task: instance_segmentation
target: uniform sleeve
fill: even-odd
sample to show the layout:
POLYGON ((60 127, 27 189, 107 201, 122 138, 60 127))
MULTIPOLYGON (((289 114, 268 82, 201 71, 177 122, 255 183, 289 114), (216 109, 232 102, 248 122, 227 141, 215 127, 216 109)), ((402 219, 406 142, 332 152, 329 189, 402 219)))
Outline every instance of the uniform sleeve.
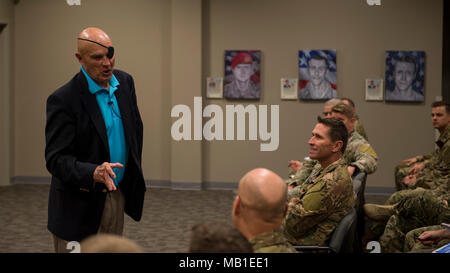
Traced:
POLYGON ((364 139, 368 140, 368 138, 364 128, 362 124, 358 119, 355 125, 356 132, 357 131, 364 139))
POLYGON ((355 149, 353 157, 354 157, 350 165, 355 166, 361 171, 366 172, 364 173, 370 174, 376 171, 377 167, 377 155, 375 151, 373 149, 370 144, 365 141, 364 142, 358 145, 355 149))
MULTIPOLYGON (((350 179, 347 172, 345 175, 334 175, 331 173, 325 176, 322 181, 321 181, 311 188, 308 191, 300 201, 298 198, 293 199, 289 204, 288 212, 285 221, 285 227, 290 235, 295 237, 299 237, 326 219, 340 207, 345 203, 347 198, 353 198, 353 196, 348 196, 349 193, 353 195, 353 191, 347 188, 349 184, 348 180, 350 179)), ((348 170, 342 169, 346 172, 348 170)), ((352 203, 353 199, 349 201, 352 203)))
POLYGON ((446 142, 443 147, 442 147, 440 152, 442 161, 441 162, 447 166, 447 170, 450 166, 450 140, 446 142))
POLYGON ((417 162, 421 162, 426 161, 430 159, 435 156, 436 156, 436 151, 432 152, 434 153, 430 153, 423 155, 417 156, 416 158, 417 162))
POLYGON ((442 147, 441 149, 437 149, 429 160, 425 161, 425 168, 430 169, 434 172, 434 176, 438 178, 447 177, 450 171, 450 141, 447 141, 442 147))
POLYGON ((317 164, 317 160, 306 160, 301 163, 303 163, 302 168, 299 169, 293 176, 286 180, 287 185, 299 185, 301 184, 309 177, 313 170, 315 165, 317 164))

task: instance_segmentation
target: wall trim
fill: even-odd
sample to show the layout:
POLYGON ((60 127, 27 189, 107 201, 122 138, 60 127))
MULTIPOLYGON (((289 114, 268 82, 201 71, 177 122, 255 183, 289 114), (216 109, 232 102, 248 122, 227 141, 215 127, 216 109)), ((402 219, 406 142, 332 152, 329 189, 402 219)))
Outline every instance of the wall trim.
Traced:
POLYGON ((200 182, 171 182, 171 189, 176 190, 202 190, 202 183, 200 182))
POLYGON ((396 192, 396 191, 395 187, 366 187, 365 191, 365 195, 376 195, 389 196, 396 192))
MULTIPOLYGON (((146 186, 148 188, 161 188, 177 190, 235 190, 239 187, 237 182, 202 182, 204 183, 196 182, 172 182, 168 180, 145 180, 146 186)), ((51 177, 35 176, 16 176, 11 178, 11 185, 24 184, 47 184, 49 185, 51 181, 51 177)), ((365 195, 376 195, 389 196, 397 190, 393 187, 367 187, 365 191, 365 195)))
POLYGON ((236 182, 203 182, 203 189, 208 190, 237 190, 238 188, 238 183, 236 182))
POLYGON ((10 179, 11 185, 20 184, 50 184, 51 182, 51 177, 33 176, 15 176, 10 179))

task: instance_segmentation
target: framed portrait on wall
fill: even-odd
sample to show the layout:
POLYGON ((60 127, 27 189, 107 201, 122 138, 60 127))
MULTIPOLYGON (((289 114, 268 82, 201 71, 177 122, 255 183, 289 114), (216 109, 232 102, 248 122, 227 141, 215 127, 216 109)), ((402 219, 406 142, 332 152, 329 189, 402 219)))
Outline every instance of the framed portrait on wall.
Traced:
POLYGON ((225 62, 224 93, 223 91, 225 99, 260 99, 261 79, 260 81, 261 50, 225 50, 225 62))
POLYGON ((296 100, 297 98, 297 79, 293 78, 282 78, 280 81, 281 95, 281 99, 290 100, 296 100))
POLYGON ((383 79, 366 79, 365 82, 365 97, 366 101, 382 101, 383 99, 383 79))
POLYGON ((208 77, 206 81, 207 98, 223 98, 223 79, 220 77, 208 77))
POLYGON ((386 51, 385 91, 385 101, 392 101, 415 102, 424 102, 424 87, 425 65, 425 51, 386 51))
POLYGON ((298 55, 299 75, 299 98, 303 100, 325 100, 337 97, 337 77, 336 54, 336 50, 300 50, 298 55))

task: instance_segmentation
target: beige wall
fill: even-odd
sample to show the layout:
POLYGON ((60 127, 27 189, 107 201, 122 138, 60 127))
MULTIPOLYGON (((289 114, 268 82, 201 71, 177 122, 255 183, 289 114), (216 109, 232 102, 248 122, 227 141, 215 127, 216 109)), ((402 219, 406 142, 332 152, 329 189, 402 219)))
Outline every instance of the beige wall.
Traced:
MULTIPOLYGON (((372 144, 380 158, 378 171, 368 178, 368 187, 392 187, 394 166, 402 159, 432 151, 434 135, 430 120, 430 104, 441 91, 442 1, 404 0, 382 1, 382 7, 369 7, 363 0, 273 1, 268 0, 226 1, 210 1, 205 14, 209 13, 208 31, 205 35, 206 61, 204 76, 224 76, 223 57, 225 49, 260 49, 262 53, 262 98, 259 104, 280 104, 280 146, 276 152, 259 152, 259 144, 255 142, 215 142, 205 143, 204 168, 206 181, 237 181, 242 174, 252 168, 260 166, 268 167, 287 177, 287 160, 302 158, 308 154, 308 141, 317 116, 322 110, 322 103, 291 101, 281 101, 279 82, 282 77, 298 77, 297 57, 299 49, 337 49, 338 95, 352 98, 372 144), (385 50, 424 50, 426 54, 425 104, 406 104, 365 101, 364 80, 371 77, 384 78, 385 50)), ((211 103, 223 105, 232 102, 211 100, 211 103)))
POLYGON ((39 1, 23 0, 15 7, 16 29, 16 76, 15 103, 16 107, 15 130, 16 144, 14 148, 16 158, 14 176, 49 176, 45 168, 44 152, 45 144, 44 128, 46 99, 50 93, 73 77, 80 67, 74 56, 76 48, 76 37, 83 28, 90 26, 97 26, 105 30, 114 41, 116 52, 116 68, 124 70, 133 75, 140 109, 144 124, 144 133, 145 139, 143 156, 145 177, 149 179, 168 179, 170 154, 166 151, 170 149, 170 91, 165 84, 170 81, 170 65, 167 61, 170 53, 169 41, 170 25, 170 2, 165 0, 141 1, 143 0, 125 1, 111 0, 81 1, 82 6, 68 6, 64 1, 46 0, 39 1))
MULTIPOLYGON (((14 123, 14 176, 49 176, 45 168, 44 153, 45 102, 48 95, 72 77, 80 68, 74 56, 76 34, 86 26, 102 27, 112 37, 117 53, 116 67, 132 74, 135 79, 139 105, 144 124, 143 170, 146 180, 165 182, 207 182, 211 185, 224 185, 216 182, 235 182, 249 169, 259 166, 267 167, 285 176, 288 160, 305 156, 308 150, 307 142, 317 114, 322 111, 322 102, 280 101, 279 81, 281 77, 298 77, 297 56, 299 49, 337 49, 339 95, 353 98, 370 139, 380 158, 379 170, 367 180, 370 187, 393 187, 393 168, 400 159, 432 151, 434 134, 429 120, 430 104, 441 91, 442 0, 410 0, 382 1, 382 7, 370 7, 361 0, 243 0, 151 0, 114 1, 110 0, 81 0, 82 7, 69 7, 64 1, 48 0, 22 0, 14 8, 15 34, 14 123), (260 152, 260 141, 186 141, 176 142, 171 140, 170 129, 175 119, 169 116, 173 105, 180 104, 193 105, 193 97, 204 94, 205 76, 223 76, 223 55, 225 49, 260 49, 262 53, 262 98, 257 104, 280 105, 280 146, 275 152, 260 152), (364 79, 370 77, 384 78, 384 54, 386 50, 426 50, 425 104, 398 104, 379 102, 365 102, 364 97, 364 79)), ((237 103, 224 100, 203 100, 204 106, 211 103, 221 105, 237 103)))
POLYGON ((0 0, 0 82, 0 185, 8 185, 13 168, 12 161, 12 151, 11 146, 13 134, 12 113, 13 105, 12 101, 13 61, 12 57, 13 53, 14 23, 14 9, 12 1, 8 0, 0 0))

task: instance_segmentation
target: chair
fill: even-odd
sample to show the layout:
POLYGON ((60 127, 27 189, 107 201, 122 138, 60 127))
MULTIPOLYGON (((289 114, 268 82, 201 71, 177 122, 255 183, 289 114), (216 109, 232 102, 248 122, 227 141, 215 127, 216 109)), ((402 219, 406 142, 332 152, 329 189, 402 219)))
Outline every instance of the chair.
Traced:
POLYGON ((363 207, 365 203, 365 190, 367 177, 367 173, 359 171, 353 175, 352 179, 355 193, 355 208, 357 216, 357 229, 356 227, 357 232, 356 237, 355 244, 354 248, 355 252, 363 252, 362 240, 365 230, 365 218, 364 211, 363 207))
POLYGON ((353 184, 354 191, 356 196, 355 203, 355 207, 363 206, 364 204, 365 199, 364 197, 367 175, 365 172, 359 171, 352 176, 353 184))
POLYGON ((349 253, 353 252, 356 234, 357 214, 355 208, 352 209, 340 222, 334 231, 330 240, 328 246, 293 246, 298 251, 326 251, 329 253, 349 253))

